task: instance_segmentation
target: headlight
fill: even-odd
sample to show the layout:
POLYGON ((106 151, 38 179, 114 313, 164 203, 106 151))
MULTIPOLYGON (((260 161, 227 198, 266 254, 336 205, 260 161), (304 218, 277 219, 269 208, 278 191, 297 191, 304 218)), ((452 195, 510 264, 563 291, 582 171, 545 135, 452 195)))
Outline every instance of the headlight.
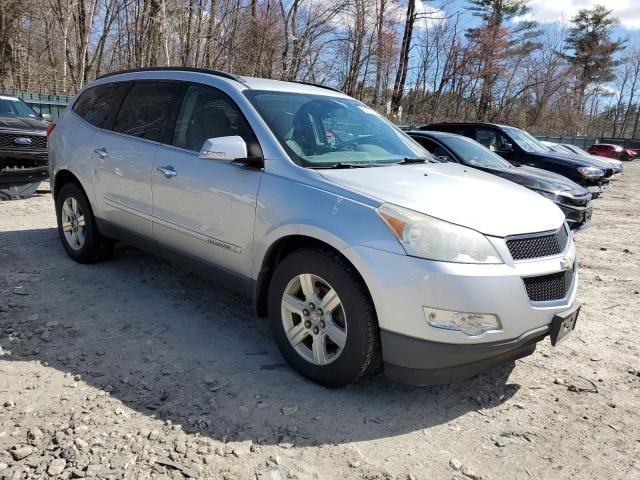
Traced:
POLYGON ((589 178, 594 178, 601 177, 604 175, 604 171, 598 168, 594 167, 580 167, 576 170, 584 177, 589 178))
POLYGON ((555 202, 557 198, 557 194, 554 192, 547 191, 543 190, 532 190, 539 194, 546 198, 547 198, 555 202))
POLYGON ((493 246, 485 236, 474 230, 449 223, 405 208, 390 204, 384 204, 375 209, 382 219, 398 239, 408 255, 439 261, 462 263, 474 263, 497 264, 503 263, 499 255, 493 246))

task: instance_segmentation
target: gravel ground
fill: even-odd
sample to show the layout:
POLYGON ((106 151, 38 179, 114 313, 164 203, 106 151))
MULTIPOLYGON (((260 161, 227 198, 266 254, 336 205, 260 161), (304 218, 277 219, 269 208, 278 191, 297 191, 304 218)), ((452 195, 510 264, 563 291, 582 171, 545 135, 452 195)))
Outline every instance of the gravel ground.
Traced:
POLYGON ((581 264, 579 295, 584 307, 575 333, 556 349, 543 341, 534 355, 466 381, 440 387, 416 388, 395 384, 380 375, 343 390, 327 390, 302 379, 285 365, 270 337, 266 322, 256 319, 248 302, 214 285, 130 247, 120 246, 113 260, 88 267, 75 264, 65 254, 57 238, 52 200, 45 192, 25 201, 0 202, 0 478, 261 479, 550 479, 573 478, 623 479, 640 478, 640 415, 640 335, 640 162, 635 162, 604 197, 596 201, 592 227, 576 235, 581 264))

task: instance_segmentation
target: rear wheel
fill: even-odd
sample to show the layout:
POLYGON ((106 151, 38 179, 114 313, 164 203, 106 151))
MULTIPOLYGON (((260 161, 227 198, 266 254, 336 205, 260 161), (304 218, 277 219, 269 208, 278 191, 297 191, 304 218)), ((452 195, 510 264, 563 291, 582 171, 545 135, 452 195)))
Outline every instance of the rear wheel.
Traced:
POLYGON ((34 195, 38 188, 41 182, 37 181, 38 182, 33 182, 24 184, 7 186, 0 186, 0 200, 9 200, 24 199, 29 198, 34 195))
POLYGON ((269 286, 269 318, 273 334, 282 353, 292 367, 309 379, 329 387, 341 387, 373 372, 381 364, 379 332, 374 309, 366 288, 353 267, 337 254, 322 250, 299 250, 289 255, 277 266, 269 286))
POLYGON ((104 237, 99 233, 91 207, 86 197, 80 188, 70 182, 62 187, 56 198, 56 210, 59 235, 66 252, 71 258, 80 263, 91 263, 105 259, 111 255, 113 248, 113 241, 104 237))

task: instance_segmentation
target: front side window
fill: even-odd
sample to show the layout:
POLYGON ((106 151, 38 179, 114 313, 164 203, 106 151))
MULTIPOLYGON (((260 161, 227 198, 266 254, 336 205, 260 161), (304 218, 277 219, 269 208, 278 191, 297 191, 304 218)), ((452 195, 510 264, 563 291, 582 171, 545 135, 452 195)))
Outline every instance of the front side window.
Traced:
POLYGON ((495 152, 500 149, 500 146, 506 143, 508 143, 503 135, 497 130, 492 128, 477 127, 475 134, 475 140, 482 145, 491 151, 495 152))
POLYGON ((199 151, 207 139, 212 138, 237 135, 242 137, 247 144, 250 156, 261 156, 258 152, 251 151, 255 146, 256 141, 252 131, 237 107, 230 98, 216 89, 206 86, 193 85, 188 87, 178 115, 174 131, 172 145, 194 151, 199 151))
POLYGON ((544 153, 550 151, 540 141, 525 131, 512 127, 504 127, 504 129, 517 145, 525 151, 531 153, 544 153))
POLYGON ((328 167, 343 163, 364 166, 397 163, 407 158, 420 158, 431 159, 429 153, 417 143, 377 113, 358 101, 348 98, 286 92, 246 90, 244 93, 256 108, 280 143, 287 150, 293 161, 305 167, 316 168, 328 167))
POLYGON ((9 117, 36 118, 42 118, 24 102, 20 99, 14 97, 4 96, 0 95, 0 116, 9 117))
POLYGON ((458 156, 464 164, 471 166, 500 169, 512 168, 511 164, 498 155, 479 143, 466 137, 456 136, 448 136, 441 139, 441 142, 445 145, 458 156))
POLYGON ((164 127, 170 116, 181 88, 180 84, 165 82, 141 82, 133 85, 127 94, 120 108, 113 127, 113 131, 149 140, 162 141, 164 127))
POLYGON ((114 83, 101 85, 85 90, 80 96, 73 106, 73 111, 85 120, 95 126, 100 128, 104 128, 113 111, 119 104, 127 90, 130 84, 125 82, 114 83))

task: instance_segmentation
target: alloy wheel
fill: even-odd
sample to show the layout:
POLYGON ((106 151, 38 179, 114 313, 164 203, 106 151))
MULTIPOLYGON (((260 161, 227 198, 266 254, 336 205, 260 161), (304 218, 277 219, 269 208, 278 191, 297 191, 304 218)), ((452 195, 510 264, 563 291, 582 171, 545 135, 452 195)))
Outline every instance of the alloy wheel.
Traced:
POLYGON ((62 219, 62 228, 66 240, 68 244, 72 249, 77 250, 81 249, 85 243, 86 231, 85 216, 79 203, 74 197, 69 197, 63 202, 61 215, 62 219))
POLYGON ((342 303, 337 293, 331 285, 319 276, 308 273, 304 273, 297 276, 290 281, 284 291, 281 304, 281 310, 282 322, 285 333, 291 345, 299 355, 309 362, 316 365, 326 365, 336 360, 342 352, 345 346, 347 338, 347 319, 342 303))

